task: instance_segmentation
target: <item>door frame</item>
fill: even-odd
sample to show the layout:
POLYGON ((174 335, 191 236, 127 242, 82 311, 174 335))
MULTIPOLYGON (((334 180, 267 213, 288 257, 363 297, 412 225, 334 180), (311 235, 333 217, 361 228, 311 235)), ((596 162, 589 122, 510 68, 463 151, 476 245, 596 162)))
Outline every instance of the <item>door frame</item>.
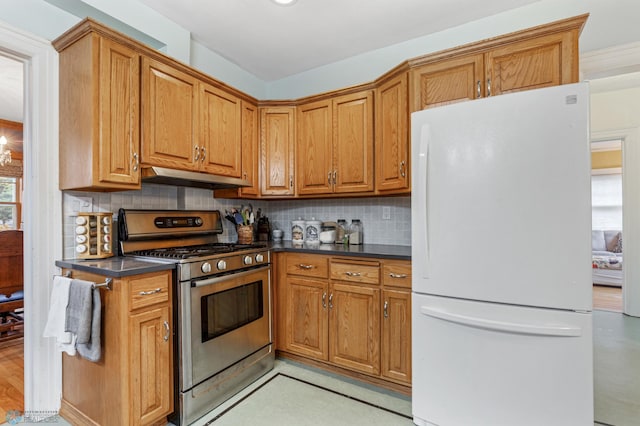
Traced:
POLYGON ((58 55, 49 41, 11 26, 0 21, 0 54, 24 62, 24 87, 23 152, 24 174, 23 205, 24 255, 24 311, 25 315, 24 342, 24 388, 25 410, 33 419, 53 416, 59 411, 61 394, 61 353, 56 349, 54 339, 41 337, 48 315, 52 276, 60 271, 53 262, 62 258, 62 195, 58 188, 58 55))

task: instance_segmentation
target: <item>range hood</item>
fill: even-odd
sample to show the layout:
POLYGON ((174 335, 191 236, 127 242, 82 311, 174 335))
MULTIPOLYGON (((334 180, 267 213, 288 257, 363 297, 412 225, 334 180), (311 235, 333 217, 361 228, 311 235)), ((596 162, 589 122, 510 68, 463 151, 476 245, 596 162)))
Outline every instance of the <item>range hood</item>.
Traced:
POLYGON ((204 173, 180 170, 158 167, 142 167, 141 172, 142 182, 149 183, 201 188, 210 189, 231 189, 252 186, 249 181, 237 178, 215 175, 204 173))

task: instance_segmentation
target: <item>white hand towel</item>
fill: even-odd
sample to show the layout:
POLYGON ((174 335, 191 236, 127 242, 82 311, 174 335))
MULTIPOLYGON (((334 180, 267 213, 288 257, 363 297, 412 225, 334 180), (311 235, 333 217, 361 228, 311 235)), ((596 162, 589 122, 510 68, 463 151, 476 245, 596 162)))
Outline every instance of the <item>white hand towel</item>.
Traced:
POLYGON ((50 301, 50 305, 47 322, 43 333, 43 337, 55 337, 58 348, 72 356, 76 354, 76 343, 73 334, 65 331, 66 315, 66 310, 69 298, 69 291, 71 278, 59 276, 54 276, 53 285, 50 301))

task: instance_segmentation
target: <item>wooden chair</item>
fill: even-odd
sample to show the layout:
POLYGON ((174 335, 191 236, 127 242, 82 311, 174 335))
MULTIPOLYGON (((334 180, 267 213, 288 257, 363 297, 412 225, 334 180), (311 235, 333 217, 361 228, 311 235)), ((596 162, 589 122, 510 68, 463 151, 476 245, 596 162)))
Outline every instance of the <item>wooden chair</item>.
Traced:
POLYGON ((23 286, 23 232, 20 230, 7 230, 5 231, 0 231, 0 342, 5 340, 22 337, 23 316, 22 311, 24 299, 23 286))

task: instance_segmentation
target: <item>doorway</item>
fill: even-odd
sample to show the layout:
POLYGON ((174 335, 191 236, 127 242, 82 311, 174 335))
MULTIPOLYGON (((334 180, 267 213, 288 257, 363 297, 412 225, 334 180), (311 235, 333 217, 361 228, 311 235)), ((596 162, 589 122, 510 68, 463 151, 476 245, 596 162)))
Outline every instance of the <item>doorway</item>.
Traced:
POLYGON ((623 207, 622 174, 622 140, 617 138, 612 140, 600 140, 591 142, 592 184, 592 270, 593 295, 593 308, 619 312, 623 311, 622 288, 624 271, 623 266, 623 207))

